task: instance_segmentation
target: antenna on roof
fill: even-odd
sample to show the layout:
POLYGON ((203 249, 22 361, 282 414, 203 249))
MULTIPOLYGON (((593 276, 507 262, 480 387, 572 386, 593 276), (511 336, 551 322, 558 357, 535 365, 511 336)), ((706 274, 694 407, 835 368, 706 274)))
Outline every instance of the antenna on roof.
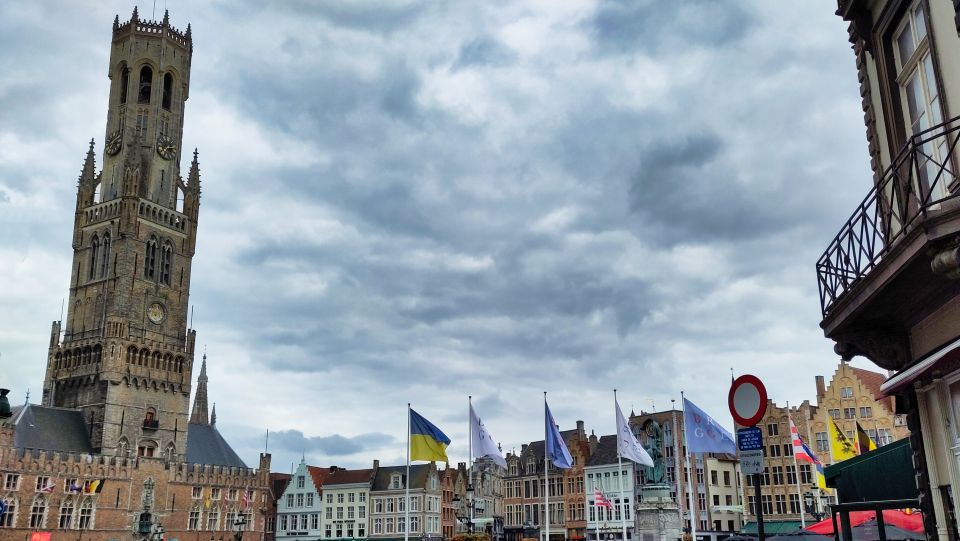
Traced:
POLYGON ((269 445, 269 430, 267 427, 266 431, 265 442, 265 453, 268 453, 269 445))
POLYGON ((29 388, 27 388, 25 398, 25 405, 30 403, 29 402, 30 392, 29 388))

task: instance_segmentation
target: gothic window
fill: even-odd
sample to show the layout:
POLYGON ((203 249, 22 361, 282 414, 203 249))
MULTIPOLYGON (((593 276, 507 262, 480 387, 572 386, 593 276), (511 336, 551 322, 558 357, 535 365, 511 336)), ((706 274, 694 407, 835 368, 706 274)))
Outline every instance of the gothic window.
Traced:
POLYGON ((188 519, 188 530, 200 530, 200 511, 199 506, 190 511, 188 519))
POLYGON ((111 240, 109 232, 103 234, 102 247, 102 254, 100 266, 100 277, 103 278, 107 277, 107 273, 111 254, 111 240))
POLYGON ((138 103, 144 104, 150 102, 152 87, 153 70, 148 66, 143 66, 140 71, 138 91, 138 103))
POLYGON ((88 280, 93 280, 96 276, 97 264, 100 252, 100 240, 95 234, 91 243, 91 252, 89 264, 88 280))
POLYGON ((65 498, 61 504, 60 508, 59 523, 59 529, 70 529, 72 525, 73 519, 74 504, 72 498, 65 498))
POLYGON ((160 271, 160 282, 167 285, 170 285, 170 274, 172 259, 172 246, 167 242, 162 249, 160 271))
POLYGON ((6 509, 2 516, 0 514, 0 528, 11 528, 15 526, 14 520, 16 516, 17 508, 17 499, 9 498, 3 501, 6 505, 6 509))
POLYGON ((155 279, 156 273, 157 240, 153 237, 151 237, 146 244, 144 263, 144 276, 148 279, 155 279))
POLYGON ((129 84, 129 80, 130 68, 123 67, 121 73, 120 103, 125 104, 127 100, 127 95, 129 84))
POLYGON ((218 520, 219 518, 219 510, 215 507, 208 512, 207 519, 207 530, 213 531, 217 529, 218 520))
POLYGON ((81 505, 79 511, 78 524, 78 528, 82 530, 91 529, 93 528, 92 520, 93 518, 93 504, 91 498, 86 498, 81 505))
POLYGON ((47 504, 46 499, 42 496, 38 496, 34 501, 31 510, 29 527, 32 529, 39 529, 43 527, 46 518, 47 504))
POLYGON ((173 86, 173 79, 172 74, 168 73, 164 75, 163 88, 162 103, 162 107, 167 110, 170 110, 171 106, 173 86))

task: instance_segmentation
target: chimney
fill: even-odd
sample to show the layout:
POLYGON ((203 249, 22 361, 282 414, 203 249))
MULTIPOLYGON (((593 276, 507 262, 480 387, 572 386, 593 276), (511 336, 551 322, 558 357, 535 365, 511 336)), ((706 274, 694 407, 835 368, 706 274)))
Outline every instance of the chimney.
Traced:
POLYGON ((374 459, 373 462, 373 469, 375 470, 379 468, 379 461, 378 459, 374 459))
POLYGON ((817 399, 818 405, 822 404, 826 393, 825 388, 825 383, 824 376, 820 375, 815 376, 817 395, 817 399))
POLYGON ((591 456, 595 452, 598 446, 598 438, 592 430, 589 440, 589 445, 591 456))
POLYGON ((331 473, 335 472, 339 470, 338 466, 334 465, 332 465, 328 468, 331 473))
POLYGON ((576 427, 578 438, 582 439, 586 437, 585 433, 584 422, 585 421, 579 420, 576 423, 576 427))

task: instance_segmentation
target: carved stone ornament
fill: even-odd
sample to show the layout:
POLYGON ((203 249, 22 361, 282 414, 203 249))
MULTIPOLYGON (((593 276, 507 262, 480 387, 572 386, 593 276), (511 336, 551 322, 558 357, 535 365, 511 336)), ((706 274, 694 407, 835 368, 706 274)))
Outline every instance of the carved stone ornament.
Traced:
POLYGON ((881 368, 889 370, 897 370, 908 364, 910 360, 909 344, 906 333, 897 327, 888 326, 886 327, 877 327, 865 330, 840 333, 832 337, 836 342, 834 350, 843 360, 848 361, 858 355, 866 358, 881 368))

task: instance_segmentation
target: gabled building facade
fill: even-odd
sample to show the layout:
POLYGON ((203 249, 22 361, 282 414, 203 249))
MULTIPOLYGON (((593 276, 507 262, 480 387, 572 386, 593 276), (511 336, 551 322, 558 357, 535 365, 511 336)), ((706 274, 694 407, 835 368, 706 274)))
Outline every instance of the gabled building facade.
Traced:
POLYGON ((322 468, 307 465, 303 459, 298 466, 277 502, 276 533, 276 540, 302 539, 306 536, 316 539, 320 537, 322 531, 320 521, 323 510, 323 494, 324 482, 331 472, 329 468, 322 468))
POLYGON ((378 467, 370 493, 372 508, 370 512, 370 532, 368 537, 375 539, 403 538, 406 531, 409 539, 422 540, 440 539, 442 535, 441 522, 441 509, 442 493, 440 485, 440 475, 435 463, 410 465, 409 510, 407 510, 406 493, 407 479, 405 466, 378 467))
POLYGON ((373 468, 351 470, 333 467, 324 484, 323 504, 324 508, 321 517, 322 538, 344 540, 367 539, 369 531, 370 492, 379 464, 375 459, 373 468))

